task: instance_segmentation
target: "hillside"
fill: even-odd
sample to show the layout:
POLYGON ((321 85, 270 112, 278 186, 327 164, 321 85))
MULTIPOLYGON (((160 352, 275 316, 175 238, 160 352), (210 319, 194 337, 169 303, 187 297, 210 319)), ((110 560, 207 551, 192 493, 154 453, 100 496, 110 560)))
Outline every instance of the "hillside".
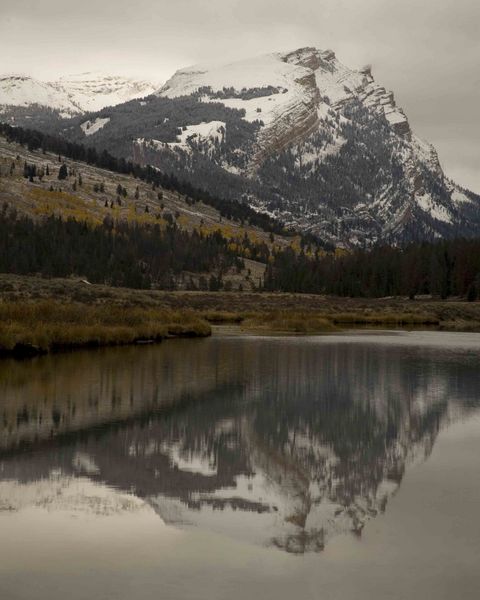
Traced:
MULTIPOLYGON (((152 228, 158 227, 164 232, 174 229, 189 235, 197 234, 203 238, 220 234, 231 262, 238 255, 238 266, 226 268, 220 260, 219 266, 204 272, 183 272, 175 274, 172 285, 180 290, 190 286, 205 288, 212 275, 222 280, 222 285, 229 289, 254 290, 263 280, 266 261, 251 260, 256 258, 255 252, 263 247, 271 249, 298 248, 300 243, 298 236, 284 236, 266 231, 246 221, 233 220, 223 217, 218 209, 172 190, 164 189, 127 175, 121 174, 39 150, 33 151, 0 137, 0 204, 4 214, 25 215, 40 223, 52 215, 65 220, 71 218, 80 223, 85 222, 91 227, 103 227, 113 225, 152 228), (63 164, 66 168, 67 178, 59 180, 59 171, 63 164)), ((181 247, 172 252, 180 254, 181 247)), ((80 277, 86 273, 75 273, 80 277)))

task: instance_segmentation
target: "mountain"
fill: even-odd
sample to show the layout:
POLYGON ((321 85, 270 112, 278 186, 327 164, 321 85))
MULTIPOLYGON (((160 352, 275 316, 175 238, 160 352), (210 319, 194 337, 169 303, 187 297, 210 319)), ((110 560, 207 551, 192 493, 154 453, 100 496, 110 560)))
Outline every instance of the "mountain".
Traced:
MULTIPOLYGON (((180 70, 160 89, 151 95, 66 119, 57 114, 26 115, 16 108, 14 116, 16 124, 36 127, 94 147, 173 174, 218 197, 241 201, 299 231, 309 233, 339 247, 367 246, 380 242, 399 244, 411 241, 477 235, 480 231, 480 197, 448 179, 443 172, 435 148, 415 135, 403 110, 397 106, 393 94, 376 82, 369 66, 356 71, 342 64, 331 50, 302 48, 288 53, 276 53, 226 64, 200 65, 180 70)), ((95 97, 96 86, 73 85, 71 81, 58 89, 77 89, 75 98, 95 97)))
POLYGON ((81 112, 79 108, 65 90, 54 84, 40 81, 28 76, 20 75, 9 75, 0 78, 0 114, 10 114, 14 107, 17 111, 20 108, 31 108, 35 106, 48 108, 54 111, 58 111, 66 116, 70 116, 81 112))
POLYGON ((69 117, 90 111, 97 111, 107 106, 112 106, 151 94, 158 87, 152 83, 119 76, 106 75, 98 73, 83 73, 75 75, 63 77, 57 81, 49 82, 44 82, 29 76, 21 75, 11 75, 0 77, 0 114, 5 113, 10 115, 14 109, 21 107, 32 110, 41 108, 56 111, 63 117, 69 117))
MULTIPOLYGON (((288 53, 278 53, 225 65, 198 66, 178 71, 160 90, 160 96, 174 98, 186 96, 197 97, 203 102, 219 102, 227 107, 243 111, 243 119, 258 126, 248 148, 237 147, 232 156, 218 144, 218 123, 213 123, 214 131, 206 135, 189 126, 173 148, 178 154, 184 149, 186 138, 191 146, 207 154, 216 165, 261 184, 261 191, 248 195, 249 202, 304 231, 309 230, 329 240, 350 245, 381 240, 399 242, 417 238, 435 238, 461 234, 472 235, 480 231, 480 198, 467 192, 446 178, 441 167, 434 147, 418 138, 412 130, 405 114, 396 104, 393 94, 375 82, 369 67, 357 71, 344 66, 332 51, 304 48, 288 53), (239 167, 237 152, 243 152, 245 160, 239 167)), ((136 154, 138 159, 162 166, 162 149, 155 148, 155 142, 143 142, 136 154)))

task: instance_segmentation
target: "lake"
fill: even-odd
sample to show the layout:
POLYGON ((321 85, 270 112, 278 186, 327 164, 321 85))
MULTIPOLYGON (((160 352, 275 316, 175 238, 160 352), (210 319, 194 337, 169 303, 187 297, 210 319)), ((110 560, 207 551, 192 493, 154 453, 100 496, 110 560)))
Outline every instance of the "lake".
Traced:
POLYGON ((332 599, 479 599, 480 583, 480 335, 467 333, 362 331, 353 334, 300 337, 266 337, 226 333, 200 340, 170 340, 159 345, 96 350, 45 356, 26 361, 0 361, 0 599, 5 600, 93 600, 332 599))

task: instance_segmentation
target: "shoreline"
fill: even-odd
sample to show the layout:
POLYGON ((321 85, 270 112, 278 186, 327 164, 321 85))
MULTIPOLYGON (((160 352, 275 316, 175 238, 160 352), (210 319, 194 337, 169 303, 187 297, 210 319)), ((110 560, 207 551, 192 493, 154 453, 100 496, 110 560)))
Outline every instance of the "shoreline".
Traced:
POLYGON ((51 352, 64 352, 76 349, 109 346, 154 344, 170 338, 187 337, 208 337, 215 330, 226 327, 251 335, 317 335, 350 331, 383 330, 411 330, 480 332, 480 302, 469 302, 456 299, 443 300, 425 297, 412 300, 397 297, 376 299, 335 297, 295 294, 235 292, 173 292, 158 290, 140 290, 88 284, 80 279, 46 279, 37 277, 0 274, 0 357, 28 358, 51 352))

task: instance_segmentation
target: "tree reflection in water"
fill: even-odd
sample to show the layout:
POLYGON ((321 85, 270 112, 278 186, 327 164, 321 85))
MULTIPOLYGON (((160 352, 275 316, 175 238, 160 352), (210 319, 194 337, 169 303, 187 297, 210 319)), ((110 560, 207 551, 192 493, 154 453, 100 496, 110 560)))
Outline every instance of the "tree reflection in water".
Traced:
POLYGON ((0 366, 0 479, 16 483, 48 482, 52 475, 70 478, 84 477, 145 500, 166 522, 179 527, 198 526, 260 544, 275 546, 291 552, 321 551, 332 536, 350 531, 359 536, 367 520, 384 511, 388 500, 401 483, 406 467, 429 456, 440 428, 478 405, 480 385, 478 348, 446 348, 439 333, 439 344, 428 347, 416 344, 385 344, 383 338, 248 338, 236 337, 194 341, 172 341, 158 347, 106 350, 40 358, 26 363, 3 362, 0 366))

